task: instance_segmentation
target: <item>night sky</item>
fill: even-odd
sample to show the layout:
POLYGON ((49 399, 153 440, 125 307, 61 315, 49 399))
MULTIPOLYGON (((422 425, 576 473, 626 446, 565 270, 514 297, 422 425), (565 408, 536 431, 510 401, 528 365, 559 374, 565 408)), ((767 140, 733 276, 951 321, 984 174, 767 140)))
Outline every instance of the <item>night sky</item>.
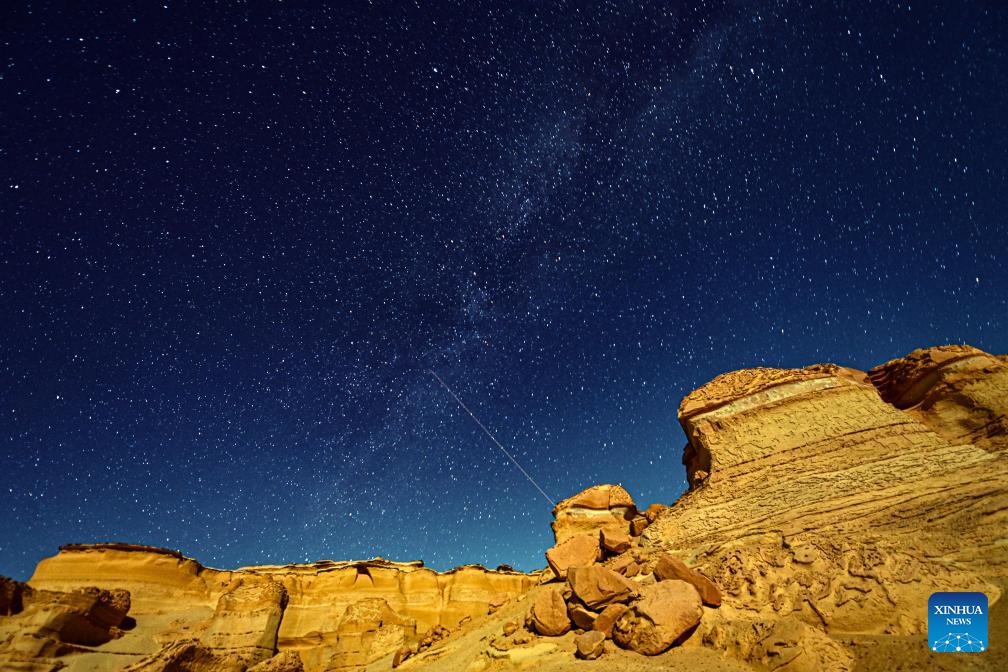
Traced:
POLYGON ((1008 353, 1008 243, 1008 6, 1003 2, 778 2, 667 3, 669 9, 627 2, 332 3, 330 10, 275 3, 140 3, 140 10, 113 3, 5 3, 0 15, 0 573, 23 580, 62 543, 121 541, 169 547, 216 567, 380 556, 423 560, 438 570, 469 562, 537 569, 551 540, 551 506, 429 372, 436 372, 554 501, 599 482, 622 483, 641 504, 673 501, 686 488, 676 407, 683 396, 723 371, 760 365, 789 367, 829 361, 865 369, 919 347, 965 342, 995 353, 1008 353))

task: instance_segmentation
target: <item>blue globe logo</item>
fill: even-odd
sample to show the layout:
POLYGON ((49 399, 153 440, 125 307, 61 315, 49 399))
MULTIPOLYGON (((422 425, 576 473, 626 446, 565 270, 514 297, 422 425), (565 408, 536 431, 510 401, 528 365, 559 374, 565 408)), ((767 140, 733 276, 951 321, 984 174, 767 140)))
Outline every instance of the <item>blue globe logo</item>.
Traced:
POLYGON ((968 633, 950 633, 939 638, 932 643, 932 650, 936 652, 981 652, 985 650, 984 642, 972 636, 968 633))

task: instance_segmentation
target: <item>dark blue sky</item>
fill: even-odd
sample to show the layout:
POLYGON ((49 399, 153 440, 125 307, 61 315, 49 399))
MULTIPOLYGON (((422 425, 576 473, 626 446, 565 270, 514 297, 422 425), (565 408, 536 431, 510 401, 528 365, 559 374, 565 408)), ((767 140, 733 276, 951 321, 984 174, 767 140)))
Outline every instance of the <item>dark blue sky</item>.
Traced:
POLYGON ((643 504, 673 501, 685 488, 676 406, 683 395, 725 370, 831 361, 864 369, 923 346, 963 341, 999 354, 1008 351, 1008 271, 1004 270, 1008 148, 1008 10, 1004 3, 787 2, 782 0, 669 9, 629 3, 341 3, 338 9, 164 3, 137 9, 31 3, 0 9, 0 473, 0 573, 22 579, 61 543, 115 540, 166 546, 215 566, 366 557, 422 558, 437 569, 468 562, 538 568, 551 541, 549 505, 427 371, 434 368, 555 500, 598 482, 621 482, 643 504))

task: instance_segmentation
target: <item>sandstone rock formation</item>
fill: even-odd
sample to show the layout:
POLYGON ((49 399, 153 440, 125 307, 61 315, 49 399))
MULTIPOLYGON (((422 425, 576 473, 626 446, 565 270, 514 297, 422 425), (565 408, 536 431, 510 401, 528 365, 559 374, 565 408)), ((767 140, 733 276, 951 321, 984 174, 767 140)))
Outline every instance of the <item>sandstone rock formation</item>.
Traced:
POLYGON ((453 672, 525 668, 559 672, 593 664, 629 672, 654 668, 847 672, 853 670, 927 669, 941 662, 925 642, 927 596, 938 590, 974 590, 989 596, 991 649, 970 659, 970 670, 1008 670, 1008 615, 1002 595, 1008 580, 1008 360, 962 345, 919 350, 865 372, 827 364, 798 369, 750 369, 722 375, 684 398, 678 412, 688 440, 683 459, 691 489, 671 506, 653 505, 640 512, 627 491, 618 485, 597 485, 563 501, 554 508, 555 546, 545 552, 550 569, 528 575, 473 566, 438 574, 418 564, 372 560, 215 570, 168 550, 117 544, 64 547, 57 556, 41 561, 28 585, 0 578, 0 669, 39 672, 61 669, 202 672, 309 672, 392 669, 453 672))
POLYGON ((1004 360, 961 345, 918 351, 865 373, 831 365, 819 365, 797 370, 756 369, 727 373, 684 398, 678 415, 690 442, 683 454, 691 490, 647 527, 642 540, 644 547, 665 549, 688 560, 720 589, 726 607, 704 621, 705 641, 731 647, 743 659, 757 663, 766 656, 760 633, 776 641, 779 630, 806 641, 789 649, 815 651, 825 669, 849 669, 850 655, 835 652, 835 638, 851 635, 918 636, 926 630, 926 596, 938 590, 978 590, 996 603, 1004 586, 1008 560, 1004 539, 1008 530, 1008 436, 1005 432, 1008 368, 1004 360))
POLYGON ((558 503, 553 511, 554 519, 552 527, 557 545, 577 535, 586 534, 597 538, 601 530, 607 528, 628 532, 630 522, 637 514, 636 506, 630 494, 620 485, 596 485, 558 503))
POLYGON ((1008 366, 1005 359, 996 357, 969 346, 956 345, 917 350, 907 356, 876 367, 868 372, 882 399, 907 413, 953 444, 971 443, 995 451, 1005 451, 1008 432, 1008 366))
POLYGON ((94 587, 84 587, 68 592, 34 589, 27 585, 5 578, 0 581, 0 610, 5 616, 0 622, 0 668, 28 671, 59 669, 62 665, 59 657, 91 647, 97 647, 123 635, 124 629, 132 628, 132 620, 127 617, 130 606, 130 594, 122 590, 105 590, 94 587))
POLYGON ((570 568, 567 579, 573 596, 589 609, 599 611, 611 604, 625 601, 635 590, 634 584, 610 569, 597 565, 570 568))
POLYGON ((545 555, 549 566, 555 576, 561 579, 566 578, 569 568, 590 565, 600 558, 600 544, 598 534, 579 534, 566 539, 547 551, 545 555))
POLYGON ((576 637, 575 642, 577 649, 577 657, 587 660, 593 660, 598 658, 604 653, 604 643, 606 639, 606 635, 599 631, 591 630, 576 637))
POLYGON ((563 635, 572 628, 567 606, 561 593, 552 587, 539 593, 531 608, 530 615, 531 623, 536 632, 542 635, 553 637, 563 635))
MULTIPOLYGON (((64 546, 58 555, 40 562, 29 584, 35 592, 74 591, 93 584, 133 595, 130 615, 137 625, 129 636, 101 647, 134 671, 245 669, 259 664, 264 669, 288 669, 302 665, 307 672, 357 669, 404 646, 419 648, 426 633, 445 628, 454 630, 466 619, 485 618, 492 608, 524 594, 537 582, 534 577, 520 573, 492 571, 469 565, 442 574, 423 567, 421 563, 397 563, 381 560, 250 567, 229 571, 206 568, 195 561, 165 549, 117 544, 64 546), (287 653, 274 661, 278 651, 287 653)), ((26 596, 4 583, 1 592, 9 605, 26 596)), ((98 654, 88 652, 65 657, 65 662, 88 664, 98 654)), ((0 637, 0 654, 9 649, 0 637)))
POLYGON ((689 567, 681 559, 663 552, 659 557, 654 567, 653 574, 657 580, 662 581, 675 579, 684 581, 690 584, 696 589, 702 600, 703 604, 716 607, 721 605, 721 595, 716 585, 706 577, 689 567))

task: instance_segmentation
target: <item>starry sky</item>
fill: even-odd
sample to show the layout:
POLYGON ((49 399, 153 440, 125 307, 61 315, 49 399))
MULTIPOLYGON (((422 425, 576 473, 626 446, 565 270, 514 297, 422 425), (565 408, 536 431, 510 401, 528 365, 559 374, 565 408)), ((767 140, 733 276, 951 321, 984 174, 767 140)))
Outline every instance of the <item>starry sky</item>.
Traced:
POLYGON ((169 547, 216 567, 380 556, 423 560, 438 570, 469 562, 537 569, 551 540, 551 503, 599 482, 622 483, 641 504, 673 501, 686 488, 676 407, 683 396, 723 371, 760 365, 792 367, 827 361, 865 369, 923 346, 965 342, 995 353, 1008 353, 1008 272, 1005 267, 1008 178, 1008 6, 1002 2, 629 2, 347 2, 323 3, 5 3, 0 16, 0 573, 22 580, 61 544, 122 541, 169 547), (437 381, 435 372, 535 480, 542 494, 437 381))

